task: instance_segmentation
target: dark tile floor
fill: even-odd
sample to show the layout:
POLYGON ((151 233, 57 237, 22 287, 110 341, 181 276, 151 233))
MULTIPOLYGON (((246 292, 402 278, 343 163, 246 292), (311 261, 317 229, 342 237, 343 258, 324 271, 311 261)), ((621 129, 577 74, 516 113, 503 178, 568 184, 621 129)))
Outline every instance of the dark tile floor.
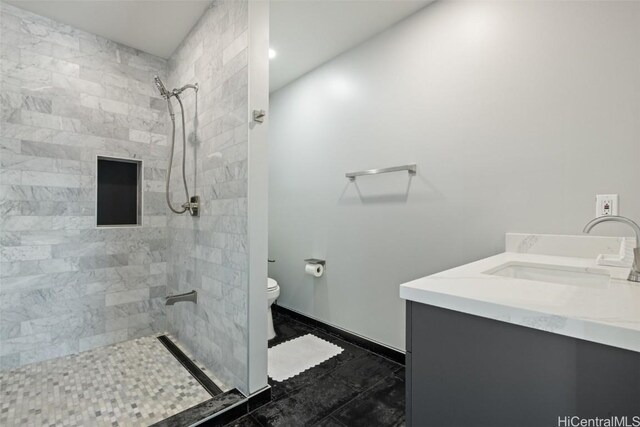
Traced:
POLYGON ((272 389, 272 402, 254 410, 247 415, 237 420, 228 426, 246 427, 295 426, 351 427, 400 426, 404 425, 405 397, 404 366, 333 336, 313 327, 299 322, 283 314, 274 312, 274 321, 277 337, 268 343, 270 347, 299 336, 310 333, 335 344, 345 349, 341 354, 290 379, 283 382, 275 382, 269 379, 272 389))

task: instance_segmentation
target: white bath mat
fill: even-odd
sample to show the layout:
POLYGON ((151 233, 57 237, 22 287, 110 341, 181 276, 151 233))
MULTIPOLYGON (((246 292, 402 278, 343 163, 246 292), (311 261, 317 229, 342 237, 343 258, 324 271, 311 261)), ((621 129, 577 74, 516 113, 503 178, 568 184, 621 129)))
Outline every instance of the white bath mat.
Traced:
POLYGON ((311 334, 308 334, 272 347, 268 351, 268 375, 274 380, 280 382, 292 377, 341 353, 343 349, 336 345, 321 339, 311 334))

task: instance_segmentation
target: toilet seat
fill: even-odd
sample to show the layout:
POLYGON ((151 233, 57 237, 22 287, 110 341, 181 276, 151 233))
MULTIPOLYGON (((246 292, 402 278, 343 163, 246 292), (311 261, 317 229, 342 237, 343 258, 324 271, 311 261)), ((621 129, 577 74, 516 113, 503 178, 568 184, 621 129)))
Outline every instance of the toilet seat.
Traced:
POLYGON ((271 278, 268 278, 267 283, 267 289, 270 290, 274 289, 278 287, 278 285, 277 281, 271 278))

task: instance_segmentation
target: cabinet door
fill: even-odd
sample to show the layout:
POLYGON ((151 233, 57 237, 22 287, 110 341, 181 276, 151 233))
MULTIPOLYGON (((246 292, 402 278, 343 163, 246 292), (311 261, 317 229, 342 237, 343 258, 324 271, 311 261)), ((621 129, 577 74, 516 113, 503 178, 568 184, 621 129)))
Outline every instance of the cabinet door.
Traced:
POLYGON ((576 415, 585 416, 640 415, 640 354, 515 325, 416 303, 411 304, 411 387, 408 395, 411 425, 444 427, 483 426, 497 427, 558 425, 558 417, 576 415))

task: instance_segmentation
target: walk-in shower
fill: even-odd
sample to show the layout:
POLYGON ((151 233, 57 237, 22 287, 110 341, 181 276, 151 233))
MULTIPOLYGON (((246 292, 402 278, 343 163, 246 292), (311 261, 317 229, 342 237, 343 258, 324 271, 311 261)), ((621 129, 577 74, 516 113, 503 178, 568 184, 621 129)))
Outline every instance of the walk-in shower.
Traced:
POLYGON ((39 1, 0 0, 0 20, 2 28, 0 87, 2 110, 0 117, 0 231, 0 426, 55 425, 109 426, 186 425, 229 408, 245 408, 246 395, 265 386, 249 384, 249 253, 244 247, 248 239, 248 156, 249 124, 240 113, 249 111, 248 1, 149 2, 77 1, 71 6, 63 0, 39 1), (143 41, 127 28, 123 15, 138 26, 151 29, 173 19, 182 23, 176 31, 149 31, 143 41), (102 218, 105 189, 109 189, 108 209, 126 213, 125 219, 102 218))
POLYGON ((193 216, 199 216, 199 195, 190 196, 186 176, 186 143, 185 114, 183 104, 179 94, 188 89, 193 89, 197 94, 198 88, 198 83, 185 85, 178 89, 173 89, 172 91, 168 91, 160 78, 156 75, 154 79, 155 84, 162 97, 166 99, 169 113, 172 124, 171 142, 165 188, 168 207, 175 213, 182 214, 188 211, 193 216), (171 202, 170 193, 170 181, 173 159, 175 148, 175 135, 176 131, 175 116, 171 101, 171 97, 175 97, 179 104, 181 112, 183 153, 182 160, 182 176, 186 198, 186 202, 182 204, 180 208, 174 208, 171 202))

